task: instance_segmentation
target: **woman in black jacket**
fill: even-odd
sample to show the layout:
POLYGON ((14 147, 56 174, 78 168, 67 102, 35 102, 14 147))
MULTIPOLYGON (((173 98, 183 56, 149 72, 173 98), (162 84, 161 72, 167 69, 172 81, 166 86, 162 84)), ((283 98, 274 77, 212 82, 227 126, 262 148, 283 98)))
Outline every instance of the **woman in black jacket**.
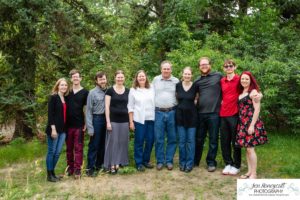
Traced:
POLYGON ((65 102, 65 97, 68 93, 69 90, 67 81, 63 78, 60 78, 53 87, 51 96, 50 96, 48 104, 48 124, 46 129, 48 149, 46 160, 47 172, 47 180, 51 182, 56 182, 60 179, 55 176, 54 170, 59 158, 59 156, 66 138, 65 128, 66 120, 66 114, 67 106, 65 102))

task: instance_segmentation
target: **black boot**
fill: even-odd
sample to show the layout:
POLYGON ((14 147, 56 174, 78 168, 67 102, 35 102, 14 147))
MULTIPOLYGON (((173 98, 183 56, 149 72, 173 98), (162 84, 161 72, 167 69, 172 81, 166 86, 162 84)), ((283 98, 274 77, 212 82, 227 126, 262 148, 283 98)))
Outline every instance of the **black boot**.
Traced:
POLYGON ((52 171, 48 170, 47 171, 47 181, 52 182, 57 182, 58 180, 52 175, 52 171))
POLYGON ((60 177, 55 175, 55 173, 53 169, 51 172, 53 177, 57 179, 57 181, 60 181, 60 177))

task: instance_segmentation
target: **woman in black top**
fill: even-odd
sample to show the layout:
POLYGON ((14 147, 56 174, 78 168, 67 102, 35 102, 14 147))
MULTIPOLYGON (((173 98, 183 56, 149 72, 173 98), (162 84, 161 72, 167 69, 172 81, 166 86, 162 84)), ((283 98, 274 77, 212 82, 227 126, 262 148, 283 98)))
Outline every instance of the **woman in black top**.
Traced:
POLYGON ((179 163, 181 171, 190 172, 192 169, 194 164, 195 142, 195 137, 197 118, 196 99, 197 101, 197 90, 195 86, 191 80, 192 78, 192 71, 190 67, 185 67, 182 74, 182 81, 176 85, 176 96, 178 101, 178 105, 176 111, 176 116, 177 130, 179 138, 179 163))
POLYGON ((109 170, 112 174, 116 174, 119 167, 119 165, 128 165, 128 154, 129 132, 129 119, 127 106, 128 100, 129 89, 125 88, 124 84, 125 78, 123 71, 119 70, 115 74, 115 85, 107 90, 105 97, 105 111, 107 127, 107 132, 105 148, 104 167, 109 170))
POLYGON ((66 135, 65 131, 67 106, 65 102, 65 97, 69 91, 68 86, 66 79, 62 78, 57 81, 52 90, 52 94, 49 99, 48 106, 48 122, 46 130, 47 138, 48 150, 46 159, 47 173, 47 180, 51 182, 56 182, 60 179, 55 176, 54 170, 59 158, 63 145, 65 141, 66 135))

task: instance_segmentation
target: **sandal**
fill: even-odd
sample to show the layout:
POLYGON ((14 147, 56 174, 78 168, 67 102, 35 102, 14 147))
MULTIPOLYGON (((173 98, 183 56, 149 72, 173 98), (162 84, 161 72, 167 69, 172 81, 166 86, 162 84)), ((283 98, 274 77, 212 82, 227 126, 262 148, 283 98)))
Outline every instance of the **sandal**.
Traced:
POLYGON ((244 174, 240 176, 240 179, 247 179, 251 176, 250 175, 244 174))
POLYGON ((110 171, 111 174, 113 175, 117 174, 117 169, 114 167, 112 167, 110 171))

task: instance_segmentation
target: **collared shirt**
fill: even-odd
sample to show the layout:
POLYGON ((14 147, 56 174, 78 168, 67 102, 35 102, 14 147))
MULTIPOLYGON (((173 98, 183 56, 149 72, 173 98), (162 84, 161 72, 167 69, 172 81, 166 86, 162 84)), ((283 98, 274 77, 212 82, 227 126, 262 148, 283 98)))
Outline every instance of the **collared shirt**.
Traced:
POLYGON ((154 78, 152 83, 154 88, 155 96, 155 106, 161 108, 169 108, 177 105, 177 102, 175 94, 176 89, 176 85, 179 81, 176 77, 172 76, 168 79, 166 80, 162 78, 162 75, 159 75, 154 78))
POLYGON ((222 98, 222 94, 221 90, 220 79, 222 78, 222 74, 218 72, 210 72, 208 75, 199 77, 195 82, 196 87, 198 92, 199 92, 198 111, 200 113, 212 113, 217 112, 218 114, 220 110, 220 106, 222 98))
POLYGON ((238 103, 237 105, 238 100, 238 96, 239 96, 237 88, 239 83, 239 77, 240 76, 236 75, 230 80, 228 80, 226 76, 221 79, 222 97, 222 101, 221 105, 220 114, 221 117, 225 117, 234 116, 234 115, 238 114, 238 103))
POLYGON ((128 103, 127 108, 128 106, 128 112, 133 112, 133 119, 134 121, 139 123, 144 124, 145 120, 154 120, 155 114, 154 96, 154 92, 152 87, 148 88, 135 88, 137 89, 131 88, 130 90, 128 98, 128 103))
POLYGON ((102 90, 99 86, 97 86, 91 90, 87 98, 86 115, 86 122, 88 133, 94 133, 93 120, 93 114, 104 114, 105 110, 105 94, 106 90, 102 90))

